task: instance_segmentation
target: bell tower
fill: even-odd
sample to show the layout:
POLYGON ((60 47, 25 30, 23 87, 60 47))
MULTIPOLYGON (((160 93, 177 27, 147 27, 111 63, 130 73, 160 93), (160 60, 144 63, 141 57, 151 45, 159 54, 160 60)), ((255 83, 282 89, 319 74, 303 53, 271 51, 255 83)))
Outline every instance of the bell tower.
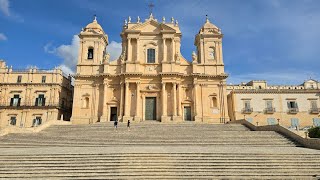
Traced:
POLYGON ((223 34, 221 33, 221 29, 220 29, 209 21, 208 17, 206 17, 206 21, 205 23, 201 28, 195 38, 194 45, 196 46, 197 50, 197 61, 198 65, 206 65, 209 67, 216 67, 214 68, 207 68, 206 72, 203 73, 212 74, 212 73, 219 74, 224 73, 224 67, 222 49, 222 42, 223 34))
POLYGON ((77 72, 78 75, 92 75, 99 74, 102 70, 101 65, 103 64, 102 62, 106 53, 106 48, 108 44, 108 37, 105 33, 102 28, 97 21, 97 19, 95 15, 93 22, 88 24, 84 29, 82 29, 79 35, 80 40, 80 44, 78 57, 77 72))

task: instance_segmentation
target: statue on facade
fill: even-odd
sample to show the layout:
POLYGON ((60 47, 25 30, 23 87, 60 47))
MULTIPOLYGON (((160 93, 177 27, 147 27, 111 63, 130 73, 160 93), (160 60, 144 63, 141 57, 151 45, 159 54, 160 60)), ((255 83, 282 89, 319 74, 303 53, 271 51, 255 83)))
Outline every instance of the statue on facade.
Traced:
POLYGON ((137 18, 137 23, 140 23, 140 19, 141 20, 139 16, 137 18))
POLYGON ((197 56, 194 50, 192 53, 192 62, 197 62, 197 56))
POLYGON ((128 23, 131 23, 131 16, 129 16, 128 19, 128 23))
POLYGON ((176 62, 180 63, 180 57, 178 52, 177 51, 175 55, 176 57, 176 62))
POLYGON ((125 60, 126 54, 126 48, 124 48, 124 49, 121 55, 120 56, 120 60, 122 64, 125 60))
POLYGON ((109 62, 110 58, 110 54, 108 51, 106 54, 105 52, 103 59, 104 63, 105 63, 109 62))

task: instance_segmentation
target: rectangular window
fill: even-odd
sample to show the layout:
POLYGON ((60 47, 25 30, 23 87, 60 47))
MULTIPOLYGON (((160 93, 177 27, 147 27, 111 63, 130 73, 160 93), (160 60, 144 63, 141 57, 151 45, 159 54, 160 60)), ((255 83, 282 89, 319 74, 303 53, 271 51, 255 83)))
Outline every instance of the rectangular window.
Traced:
POLYGON ((42 83, 45 83, 46 81, 46 76, 42 76, 42 83))
POLYGON ((315 109, 314 110, 318 109, 317 102, 316 100, 312 100, 311 103, 311 109, 315 109))
POLYGON ((16 118, 17 117, 14 116, 10 117, 10 125, 11 125, 15 126, 16 124, 16 118))
POLYGON ((147 52, 147 63, 155 63, 155 49, 148 49, 147 52))
POLYGON ((35 106, 45 106, 45 98, 43 94, 40 94, 38 97, 37 99, 36 97, 35 106))
POLYGON ((15 94, 13 98, 11 98, 10 105, 11 106, 20 106, 21 97, 20 99, 19 95, 16 94, 16 96, 15 94))
POLYGON ((20 74, 17 79, 17 83, 21 83, 22 79, 22 76, 20 74))
POLYGON ((289 110, 290 109, 297 108, 298 106, 297 107, 297 102, 295 101, 288 101, 287 103, 288 105, 289 110))
POLYGON ((250 110, 251 109, 250 102, 251 101, 248 100, 244 101, 244 106, 245 110, 250 110))
POLYGON ((266 108, 268 109, 272 109, 273 108, 272 101, 273 100, 267 100, 266 103, 266 108))
POLYGON ((33 121, 33 127, 34 127, 38 126, 42 124, 42 118, 40 117, 36 117, 33 121))

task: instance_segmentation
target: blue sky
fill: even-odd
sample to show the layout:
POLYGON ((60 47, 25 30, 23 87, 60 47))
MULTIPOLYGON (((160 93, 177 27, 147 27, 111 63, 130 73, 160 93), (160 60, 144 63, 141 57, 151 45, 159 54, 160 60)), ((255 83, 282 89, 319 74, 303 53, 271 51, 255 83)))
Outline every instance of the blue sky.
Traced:
MULTIPOLYGON (((225 69, 229 76, 228 83, 237 83, 254 79, 263 79, 272 84, 299 84, 303 81, 310 78, 319 80, 320 61, 320 0, 314 0, 207 0, 171 0, 167 0, 155 1, 154 16, 160 20, 164 15, 168 21, 172 16, 178 20, 182 33, 182 43, 181 50, 184 57, 191 60, 191 51, 195 50, 194 37, 204 23, 206 13, 214 24, 221 28, 224 35, 223 46, 225 69)), ((18 0, 0 0, 0 59, 6 60, 8 65, 12 65, 15 68, 24 68, 30 66, 36 66, 40 68, 52 68, 59 65, 65 70, 74 69, 78 45, 76 36, 82 28, 92 21, 94 13, 96 14, 99 22, 109 37, 110 44, 108 49, 113 57, 117 56, 121 50, 121 41, 120 34, 124 20, 130 16, 135 22, 137 15, 144 19, 148 17, 149 11, 147 4, 151 1, 144 0, 134 1, 72 0, 30 0, 26 1, 18 0)))

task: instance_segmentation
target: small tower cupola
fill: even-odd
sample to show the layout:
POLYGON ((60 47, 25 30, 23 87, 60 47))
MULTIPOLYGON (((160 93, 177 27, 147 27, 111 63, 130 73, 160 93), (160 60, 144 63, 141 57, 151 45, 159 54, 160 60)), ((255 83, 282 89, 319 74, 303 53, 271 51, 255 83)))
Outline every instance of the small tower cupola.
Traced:
POLYGON ((195 37, 194 45, 197 47, 197 58, 196 58, 199 64, 207 64, 218 65, 216 74, 224 73, 223 66, 222 44, 223 33, 222 35, 221 30, 221 29, 217 27, 217 26, 210 22, 210 21, 207 15, 206 18, 204 25, 200 28, 199 32, 195 37))
POLYGON ((106 48, 108 44, 108 37, 101 26, 98 22, 96 16, 94 16, 94 18, 92 22, 88 24, 85 28, 82 29, 79 35, 80 40, 80 44, 77 68, 78 68, 77 73, 82 74, 90 73, 89 69, 86 69, 88 64, 92 65, 91 66, 90 68, 96 69, 98 70, 90 71, 92 72, 99 73, 98 68, 99 69, 100 64, 101 65, 104 60, 107 53, 106 52, 106 48))

